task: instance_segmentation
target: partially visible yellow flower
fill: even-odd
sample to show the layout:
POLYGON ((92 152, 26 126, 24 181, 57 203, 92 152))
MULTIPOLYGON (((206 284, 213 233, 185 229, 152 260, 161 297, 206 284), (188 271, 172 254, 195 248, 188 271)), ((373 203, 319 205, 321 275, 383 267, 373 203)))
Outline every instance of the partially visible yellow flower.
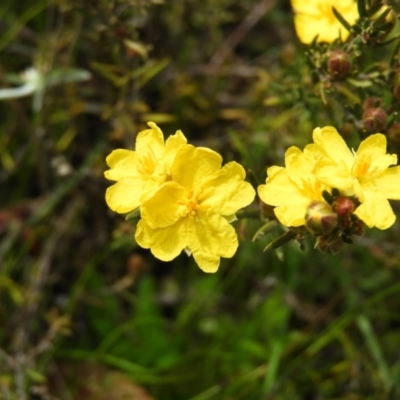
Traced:
POLYGON ((164 143, 163 133, 155 123, 149 121, 148 125, 151 129, 144 130, 137 135, 136 142, 136 151, 121 149, 115 150, 105 159, 110 169, 105 172, 105 177, 110 180, 117 181, 117 183, 108 188, 106 192, 106 202, 111 209, 119 213, 126 213, 131 211, 138 207, 145 196, 150 194, 165 182, 171 179, 171 167, 177 153, 187 142, 185 137, 181 131, 177 131, 175 135, 171 135, 164 143))
POLYGON ((316 161, 313 152, 309 151, 302 152, 301 150, 293 146, 286 151, 285 158, 285 162, 286 168, 275 166, 268 168, 266 184, 258 186, 258 193, 262 201, 268 204, 276 207, 274 211, 277 218, 284 226, 301 226, 305 224, 305 220, 306 212, 310 204, 314 201, 324 201, 322 194, 323 190, 331 191, 328 187, 320 183, 312 173, 313 168, 316 161))
POLYGON ((239 245, 235 230, 228 221, 237 210, 248 205, 253 201, 255 193, 250 183, 244 182, 245 174, 244 168, 235 162, 230 162, 221 169, 222 157, 217 153, 207 148, 198 148, 188 145, 180 149, 176 157, 171 170, 173 181, 167 182, 141 204, 141 219, 138 224, 136 234, 136 241, 142 248, 150 248, 154 256, 164 261, 169 261, 175 258, 185 249, 191 252, 195 260, 201 269, 206 272, 215 272, 218 268, 221 257, 231 258, 239 245))
POLYGON ((393 154, 386 154, 386 137, 382 134, 375 134, 370 136, 362 142, 356 152, 350 150, 343 139, 333 127, 315 128, 313 138, 315 145, 311 145, 306 148, 315 154, 319 153, 318 158, 313 171, 318 180, 325 184, 338 189, 346 196, 356 196, 361 204, 354 212, 367 226, 382 229, 387 229, 394 223, 396 218, 387 199, 400 200, 400 166, 388 168, 397 163, 397 156, 393 154))
POLYGON ((318 34, 317 41, 330 43, 339 38, 346 40, 350 34, 335 16, 332 10, 333 5, 350 25, 355 24, 359 16, 356 0, 291 0, 291 4, 295 14, 294 20, 296 32, 299 38, 303 43, 310 44, 318 34))

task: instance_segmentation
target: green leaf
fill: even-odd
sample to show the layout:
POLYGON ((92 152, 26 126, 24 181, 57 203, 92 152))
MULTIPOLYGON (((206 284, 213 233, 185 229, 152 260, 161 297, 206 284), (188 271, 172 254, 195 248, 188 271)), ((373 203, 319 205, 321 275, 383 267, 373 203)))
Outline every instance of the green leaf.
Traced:
POLYGON ((365 338, 366 344, 372 356, 378 367, 379 372, 381 376, 382 380, 387 388, 389 388, 393 385, 393 381, 390 370, 385 359, 380 345, 379 340, 374 331, 370 321, 363 313, 356 318, 357 325, 359 329, 365 338))
POLYGON ((400 35, 398 35, 384 42, 378 43, 377 45, 381 47, 389 44, 395 41, 400 38, 400 35))
POLYGON ((263 251, 265 252, 274 250, 282 246, 290 241, 295 238, 296 234, 294 231, 289 230, 282 235, 278 237, 278 238, 271 242, 265 247, 263 251))
MULTIPOLYGON (((384 10, 374 22, 373 25, 377 27, 381 22, 384 22, 387 16, 392 10, 391 6, 390 8, 389 6, 388 8, 384 10)), ((391 23, 390 23, 391 25, 393 24, 391 23)))
POLYGON ((274 220, 270 220, 272 221, 269 221, 265 224, 259 228, 253 236, 252 240, 253 242, 257 240, 261 237, 265 235, 270 232, 277 227, 277 222, 274 220))
POLYGON ((371 17, 377 13, 382 7, 382 3, 383 2, 379 1, 375 3, 368 9, 367 14, 368 17, 371 17))
POLYGON ((369 80, 359 80, 351 78, 347 78, 346 81, 350 84, 356 87, 364 88, 369 87, 373 85, 373 82, 369 80))
POLYGON ((347 30, 351 31, 351 26, 337 10, 334 6, 332 6, 332 10, 334 14, 339 21, 347 30))
POLYGON ((364 17, 368 15, 367 14, 366 5, 364 0, 358 0, 357 3, 358 10, 360 17, 364 17))

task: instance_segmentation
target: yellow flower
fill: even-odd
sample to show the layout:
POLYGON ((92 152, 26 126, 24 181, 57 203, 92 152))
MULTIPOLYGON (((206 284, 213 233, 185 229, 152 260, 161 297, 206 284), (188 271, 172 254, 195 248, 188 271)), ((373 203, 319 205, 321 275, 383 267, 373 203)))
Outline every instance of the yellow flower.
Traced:
POLYGON ((152 196, 144 201, 141 206, 141 219, 138 224, 136 234, 136 241, 142 248, 150 248, 154 256, 164 261, 169 261, 175 258, 185 249, 192 253, 195 260, 201 269, 206 272, 215 272, 218 268, 221 257, 231 258, 239 245, 235 230, 228 221, 237 210, 251 203, 255 195, 254 190, 249 183, 244 182, 245 174, 244 168, 235 162, 228 163, 221 169, 222 157, 217 153, 207 148, 198 148, 188 145, 179 151, 171 169, 173 180, 165 183, 152 196))
POLYGON ((393 154, 386 154, 386 137, 382 134, 375 134, 370 136, 362 142, 356 152, 350 150, 343 139, 333 127, 315 128, 313 135, 314 145, 307 146, 309 150, 319 155, 313 171, 318 180, 325 184, 337 189, 347 196, 356 196, 361 204, 354 212, 367 226, 382 229, 387 229, 393 224, 396 218, 387 199, 400 200, 400 166, 388 168, 397 163, 397 156, 393 154))
POLYGON ((291 0, 291 4, 295 14, 295 26, 296 32, 299 38, 303 43, 310 44, 318 34, 317 41, 330 43, 339 38, 346 40, 350 33, 343 26, 333 13, 332 6, 339 12, 350 25, 354 25, 359 17, 357 5, 356 1, 352 0, 291 0))
POLYGON ((171 166, 179 149, 186 145, 186 139, 181 131, 177 131, 175 135, 171 135, 164 143, 163 133, 155 123, 149 122, 148 124, 151 129, 145 130, 139 133, 136 140, 136 151, 121 149, 115 150, 105 159, 110 169, 105 172, 105 178, 118 182, 106 190, 106 202, 111 209, 119 213, 124 213, 129 212, 140 206, 140 204, 146 195, 149 195, 166 181, 171 179, 171 166))
POLYGON ((258 193, 262 201, 268 204, 276 207, 274 211, 277 218, 284 226, 301 226, 305 224, 305 218, 307 209, 313 201, 324 201, 322 194, 322 190, 331 190, 319 182, 312 173, 313 168, 316 160, 313 153, 308 151, 303 152, 298 148, 293 146, 286 151, 285 158, 285 162, 286 168, 274 166, 267 169, 267 177, 266 184, 258 186, 258 193))

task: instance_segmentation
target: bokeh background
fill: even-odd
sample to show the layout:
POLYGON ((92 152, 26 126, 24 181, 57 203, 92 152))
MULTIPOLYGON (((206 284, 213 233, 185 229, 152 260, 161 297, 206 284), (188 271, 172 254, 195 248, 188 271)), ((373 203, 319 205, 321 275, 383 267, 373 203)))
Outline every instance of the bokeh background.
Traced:
MULTIPOLYGON (((218 399, 335 400, 400 399, 400 277, 399 222, 387 231, 370 230, 335 256, 314 251, 311 238, 302 250, 297 243, 289 243, 273 252, 262 252, 267 244, 283 232, 279 227, 267 235, 252 239, 265 221, 258 215, 235 222, 241 246, 232 259, 223 259, 217 274, 204 274, 185 253, 169 264, 159 261, 134 243, 135 226, 107 208, 103 195, 111 182, 104 180, 105 158, 115 148, 134 148, 136 134, 150 121, 157 122, 167 137, 180 128, 191 143, 221 152, 225 162, 236 160, 248 170, 248 179, 255 187, 266 180, 265 167, 283 164, 284 151, 291 145, 302 147, 311 141, 313 127, 334 125, 356 149, 360 139, 355 113, 342 105, 342 97, 328 94, 324 105, 303 46, 296 37, 290 3, 286 0, 163 0, 2 0, 0 6, 0 283, 0 399, 111 399, 209 400, 218 399)), ((390 48, 373 47, 363 55, 366 63, 382 65, 397 46, 394 41, 390 48)), ((383 79, 369 89, 387 100, 390 92, 383 79)), ((390 152, 398 152, 398 145, 390 144, 390 152)), ((260 208, 257 199, 250 209, 260 208)))

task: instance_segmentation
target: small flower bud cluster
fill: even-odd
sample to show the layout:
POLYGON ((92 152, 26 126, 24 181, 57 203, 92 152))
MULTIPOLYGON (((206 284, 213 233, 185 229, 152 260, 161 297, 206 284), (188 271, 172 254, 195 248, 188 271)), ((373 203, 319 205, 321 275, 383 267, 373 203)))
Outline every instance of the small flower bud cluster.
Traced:
POLYGON ((347 243, 352 243, 351 235, 362 235, 364 228, 364 224, 353 213, 356 208, 355 202, 349 197, 339 195, 330 199, 329 203, 321 201, 313 201, 309 206, 307 210, 305 219, 306 221, 305 226, 310 233, 318 238, 314 247, 325 253, 332 254, 336 253, 347 243))

